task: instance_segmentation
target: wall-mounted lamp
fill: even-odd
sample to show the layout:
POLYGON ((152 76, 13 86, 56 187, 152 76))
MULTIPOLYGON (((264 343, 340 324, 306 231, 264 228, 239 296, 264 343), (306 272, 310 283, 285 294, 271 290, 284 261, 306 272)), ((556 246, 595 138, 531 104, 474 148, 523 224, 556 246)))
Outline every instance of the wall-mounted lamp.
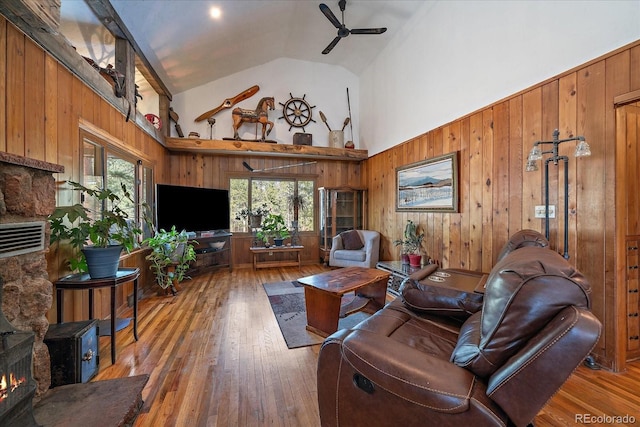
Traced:
POLYGON ((579 136, 565 139, 559 139, 559 132, 556 128, 553 133, 553 140, 549 141, 539 141, 535 142, 529 154, 525 170, 528 172, 538 171, 537 161, 543 159, 543 155, 548 154, 552 155, 545 159, 545 172, 544 176, 545 184, 545 237, 549 240, 549 163, 553 162, 556 166, 561 159, 564 164, 564 245, 564 258, 569 259, 568 248, 568 156, 559 156, 558 147, 561 143, 572 141, 579 141, 574 152, 574 157, 585 157, 591 155, 590 147, 583 136, 579 136), (552 144, 552 148, 549 150, 542 151, 540 145, 552 144))

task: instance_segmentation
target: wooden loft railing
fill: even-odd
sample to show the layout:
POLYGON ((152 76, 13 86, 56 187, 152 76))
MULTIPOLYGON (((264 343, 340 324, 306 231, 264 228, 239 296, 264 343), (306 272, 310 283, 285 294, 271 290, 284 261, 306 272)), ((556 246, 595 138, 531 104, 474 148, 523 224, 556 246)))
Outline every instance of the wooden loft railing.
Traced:
MULTIPOLYGON (((116 56, 121 59, 123 71, 127 71, 125 77, 129 83, 125 86, 130 88, 125 97, 115 97, 113 86, 95 70, 68 42, 58 30, 58 24, 52 20, 37 7, 35 2, 23 0, 0 0, 0 13, 68 69, 102 98, 135 123, 156 140, 162 143, 162 134, 151 125, 140 112, 135 110, 134 77, 133 64, 124 64, 135 60, 135 64, 159 95, 161 106, 161 119, 168 124, 168 105, 172 95, 157 76, 115 12, 108 0, 94 0, 86 3, 95 11, 97 16, 114 35, 116 39, 116 56), (162 106, 166 106, 164 114, 162 106)), ((48 0, 43 4, 51 4, 52 8, 60 7, 60 1, 48 0)))
POLYGON ((325 159, 359 162, 368 158, 368 150, 336 148, 286 144, 279 144, 256 142, 228 140, 216 140, 185 138, 171 138, 167 137, 164 146, 170 151, 225 155, 245 155, 249 154, 265 156, 325 159))
MULTIPOLYGON (((362 150, 283 144, 277 144, 241 141, 214 140, 168 137, 153 127, 140 112, 133 110, 133 94, 128 94, 129 99, 116 97, 110 84, 69 45, 61 34, 47 22, 26 5, 25 0, 0 0, 0 12, 47 51, 76 75, 80 79, 125 116, 131 115, 136 124, 157 141, 171 151, 214 154, 221 155, 245 155, 249 153, 262 156, 306 158, 359 162, 368 158, 368 150, 362 150)), ((117 38, 116 55, 120 52, 123 61, 129 61, 135 56, 136 65, 150 82, 160 97, 160 118, 165 123, 169 122, 168 112, 171 95, 150 66, 126 28, 113 9, 108 0, 95 0, 88 3, 105 26, 117 38)))

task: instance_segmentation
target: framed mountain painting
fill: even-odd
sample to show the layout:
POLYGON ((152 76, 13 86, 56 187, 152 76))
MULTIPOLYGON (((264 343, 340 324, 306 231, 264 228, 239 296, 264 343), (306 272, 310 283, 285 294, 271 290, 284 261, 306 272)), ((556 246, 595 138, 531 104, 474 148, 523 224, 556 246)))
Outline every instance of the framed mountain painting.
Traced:
POLYGON ((396 168, 396 211, 453 212, 458 212, 458 167, 457 152, 455 152, 408 165, 396 168))

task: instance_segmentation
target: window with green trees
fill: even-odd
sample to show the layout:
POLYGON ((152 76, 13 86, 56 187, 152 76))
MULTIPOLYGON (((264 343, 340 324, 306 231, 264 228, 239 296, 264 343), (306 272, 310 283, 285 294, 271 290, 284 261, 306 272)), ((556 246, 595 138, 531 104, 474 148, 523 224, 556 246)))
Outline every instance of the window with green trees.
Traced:
MULTIPOLYGON (((127 212, 128 216, 140 226, 144 224, 141 208, 143 204, 150 206, 153 199, 153 169, 147 162, 136 158, 131 154, 118 149, 110 145, 109 142, 89 132, 82 130, 81 134, 82 140, 82 185, 94 189, 108 188, 121 198, 122 202, 121 208, 127 212), (123 197, 121 184, 124 184, 134 199, 134 204, 123 197)), ((94 212, 101 212, 100 202, 87 196, 83 198, 83 204, 94 212)), ((142 238, 150 236, 150 230, 145 229, 142 238)), ((152 217, 151 212, 145 214, 152 217)))
POLYGON ((237 214, 243 209, 255 210, 264 206, 272 213, 282 215, 288 227, 293 228, 292 223, 294 219, 294 201, 300 201, 298 212, 298 229, 302 232, 315 230, 314 217, 314 204, 315 182, 309 179, 250 177, 246 178, 230 178, 230 216, 232 232, 250 232, 246 218, 236 219, 237 214))

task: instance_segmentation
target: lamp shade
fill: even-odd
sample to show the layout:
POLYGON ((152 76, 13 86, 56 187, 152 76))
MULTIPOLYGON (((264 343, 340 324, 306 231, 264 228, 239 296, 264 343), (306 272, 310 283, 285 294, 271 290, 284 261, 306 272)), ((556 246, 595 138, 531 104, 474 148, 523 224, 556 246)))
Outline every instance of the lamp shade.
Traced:
POLYGON ((586 157, 591 155, 590 147, 588 143, 584 140, 580 140, 579 144, 576 147, 575 153, 575 157, 586 157))
POLYGON ((528 159, 525 171, 528 172, 538 171, 537 161, 530 158, 528 159))
POLYGON ((534 145, 532 148, 528 157, 528 160, 533 161, 539 160, 542 159, 542 154, 541 149, 538 145, 534 145))

